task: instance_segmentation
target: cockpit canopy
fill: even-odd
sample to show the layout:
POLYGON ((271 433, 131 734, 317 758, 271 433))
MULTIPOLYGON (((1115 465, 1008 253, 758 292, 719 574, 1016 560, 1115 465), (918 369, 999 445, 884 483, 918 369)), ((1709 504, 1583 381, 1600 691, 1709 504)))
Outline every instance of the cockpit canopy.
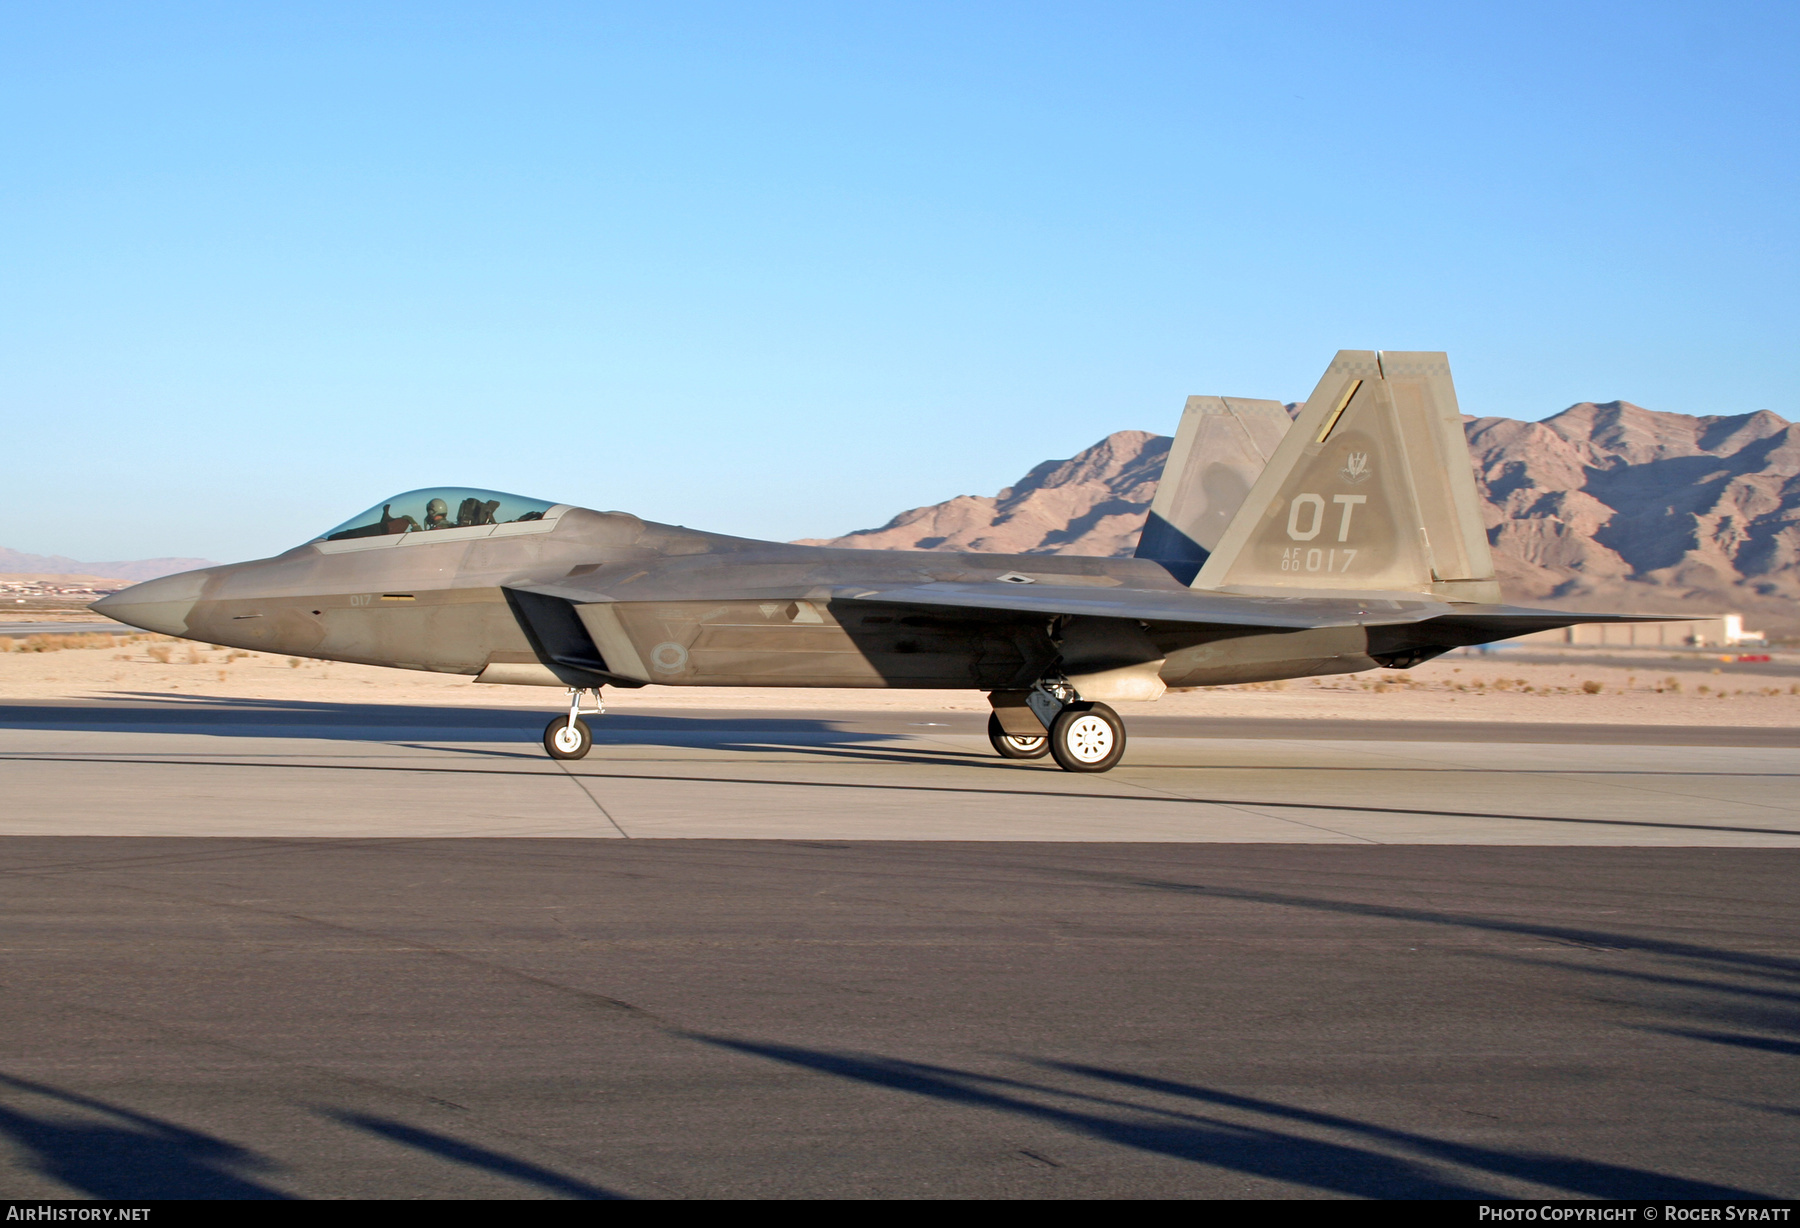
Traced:
POLYGON ((445 487, 420 489, 397 495, 312 540, 329 542, 540 521, 558 504, 490 490, 445 487))

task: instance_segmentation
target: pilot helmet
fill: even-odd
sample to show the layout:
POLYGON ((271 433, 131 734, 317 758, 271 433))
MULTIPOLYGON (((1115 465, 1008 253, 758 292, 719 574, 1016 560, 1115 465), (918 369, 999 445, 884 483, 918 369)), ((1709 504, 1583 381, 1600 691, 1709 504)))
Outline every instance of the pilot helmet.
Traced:
POLYGON ((439 517, 447 517, 448 510, 446 501, 440 498, 434 498, 428 502, 426 510, 428 518, 439 517))

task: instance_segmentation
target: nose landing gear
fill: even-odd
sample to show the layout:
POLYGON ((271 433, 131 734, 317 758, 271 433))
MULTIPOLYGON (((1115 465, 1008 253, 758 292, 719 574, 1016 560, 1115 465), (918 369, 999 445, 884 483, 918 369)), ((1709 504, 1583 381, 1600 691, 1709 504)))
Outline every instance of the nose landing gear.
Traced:
MULTIPOLYGON (((581 700, 585 690, 571 687, 568 692, 570 705, 567 716, 554 719, 545 729, 544 742, 547 753, 554 759, 571 760, 583 758, 592 747, 592 735, 590 727, 580 716, 581 700)), ((605 715, 604 703, 598 688, 593 688, 595 716, 605 715)))

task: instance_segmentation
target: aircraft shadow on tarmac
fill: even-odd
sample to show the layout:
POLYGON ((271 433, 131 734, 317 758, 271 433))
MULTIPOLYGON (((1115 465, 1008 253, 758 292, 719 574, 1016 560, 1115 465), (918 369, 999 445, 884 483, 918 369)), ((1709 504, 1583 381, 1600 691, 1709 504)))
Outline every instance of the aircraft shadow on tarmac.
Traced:
POLYGON ((267 1173, 278 1167, 270 1160, 222 1139, 90 1097, 1 1074, 0 1087, 16 1095, 50 1100, 56 1110, 37 1116, 13 1106, 0 1106, 0 1132, 23 1152, 24 1163, 50 1178, 85 1195, 103 1199, 197 1199, 276 1200, 292 1197, 248 1175, 267 1173))
MULTIPOLYGON (((158 693, 138 693, 106 703, 0 703, 0 728, 126 732, 192 733, 226 737, 295 737, 348 741, 391 741, 404 737, 440 742, 540 741, 546 724, 558 714, 552 709, 421 707, 412 705, 198 697, 158 693)), ((811 717, 774 717, 759 715, 670 716, 614 713, 592 721, 601 744, 676 743, 689 739, 766 746, 784 741, 848 744, 892 741, 890 734, 849 730, 844 722, 811 717)))
POLYGON ((1755 1197, 1748 1191, 1639 1169, 1569 1157, 1482 1147, 1183 1083, 1097 1067, 1044 1061, 1032 1063, 1045 1071, 1078 1077, 1091 1086, 1075 1088, 894 1059, 708 1036, 693 1037, 706 1043, 869 1085, 945 1102, 1015 1114, 1106 1142, 1277 1181, 1366 1198, 1484 1199, 1496 1194, 1432 1170, 1446 1164, 1559 1189, 1570 1195, 1617 1199, 1755 1197), (1350 1144, 1310 1137, 1285 1127, 1323 1128, 1359 1141, 1350 1144), (1205 1107, 1175 1109, 1120 1089, 1132 1089, 1205 1107), (1376 1145, 1411 1153, 1414 1158, 1384 1153, 1376 1145), (1265 1120, 1246 1123, 1245 1113, 1265 1120))
MULTIPOLYGON (((1486 952, 1484 958, 1608 981, 1613 992, 1626 985, 1654 995, 1655 1008, 1675 1022, 1638 1025, 1642 1032, 1788 1057, 1800 1057, 1800 959, 1626 933, 1409 907, 1132 877, 1130 886, 1169 892, 1231 898, 1252 903, 1537 939, 1569 950, 1570 955, 1636 953, 1662 962, 1661 970, 1634 969, 1532 955, 1486 952), (1738 1029, 1729 1031, 1693 1026, 1697 1022, 1738 1029)), ((1800 1109, 1772 1103, 1746 1106, 1783 1116, 1800 1115, 1800 1109)), ((1117 876, 1081 871, 1074 878, 1107 881, 1117 876)), ((1688 1197, 1724 1197, 1696 1194, 1688 1197)))
MULTIPOLYGON (((125 733, 180 733, 233 738, 284 738, 352 742, 385 742, 428 751, 456 743, 455 754, 539 762, 546 758, 538 745, 554 712, 537 709, 430 707, 408 705, 202 697, 151 692, 102 704, 57 702, 0 704, 0 728, 125 733), (468 743, 521 743, 519 750, 474 750, 468 743)), ((912 744, 890 732, 854 728, 854 722, 811 716, 774 717, 754 714, 660 715, 616 713, 593 719, 596 746, 676 747, 703 743, 709 750, 904 763, 924 762, 1015 771, 1018 765, 999 760, 985 749, 967 750, 944 744, 912 744)))
MULTIPOLYGON (((274 1160, 217 1137, 94 1098, 17 1077, 0 1075, 0 1087, 18 1096, 50 1101, 55 1110, 35 1115, 13 1106, 0 1105, 0 1136, 10 1139, 23 1153, 23 1162, 43 1175, 92 1198, 115 1199, 287 1200, 296 1197, 265 1182, 285 1167, 274 1160)), ((341 1125, 420 1151, 452 1164, 491 1173, 565 1199, 607 1200, 625 1197, 595 1184, 434 1131, 373 1115, 326 1110, 321 1115, 341 1125)))
MULTIPOLYGON (((1189 1083, 1096 1065, 1024 1058, 1044 1079, 1020 1079, 863 1053, 850 1053, 692 1033, 696 1041, 892 1091, 1034 1119, 1086 1137, 1268 1179, 1356 1197, 1485 1199, 1497 1193, 1474 1185, 1481 1174, 1548 1187, 1566 1196, 1616 1199, 1772 1197, 1767 1193, 1574 1156, 1483 1146, 1189 1083)), ((1689 1026, 1638 1024, 1640 1032, 1791 1057, 1800 1051, 1800 960, 1772 954, 1505 918, 1132 877, 1131 886, 1448 928, 1506 933, 1568 947, 1571 955, 1630 952, 1654 960, 1661 970, 1631 969, 1492 951, 1485 957, 1598 979, 1616 993, 1620 982, 1634 982, 1653 1013, 1689 1026), (1742 1030, 1693 1028, 1697 1020, 1742 1030)), ((1800 1110, 1780 1104, 1733 1102, 1774 1116, 1800 1116, 1800 1110)), ((1075 872, 1083 881, 1113 878, 1103 873, 1075 872)))
POLYGON ((531 1185, 562 1198, 584 1200, 619 1200, 627 1196, 531 1163, 433 1131, 389 1119, 364 1114, 332 1112, 326 1115, 339 1122, 463 1166, 479 1169, 531 1185))
MULTIPOLYGON (((363 741, 391 739, 396 730, 429 730, 436 740, 494 740, 497 734, 537 740, 556 709, 434 707, 392 704, 210 698, 153 693, 140 693, 105 703, 0 703, 0 727, 78 729, 119 732, 158 729, 223 736, 273 736, 305 730, 305 736, 363 741)), ((834 723, 815 719, 767 717, 700 718, 614 714, 600 720, 602 731, 641 732, 723 729, 750 729, 793 734, 831 732, 834 723)))

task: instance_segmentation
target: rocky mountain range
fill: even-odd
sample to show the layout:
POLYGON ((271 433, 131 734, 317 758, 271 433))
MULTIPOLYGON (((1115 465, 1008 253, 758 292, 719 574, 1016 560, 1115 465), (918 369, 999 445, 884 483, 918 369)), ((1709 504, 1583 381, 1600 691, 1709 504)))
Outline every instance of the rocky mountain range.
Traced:
MULTIPOLYGON (((1497 567, 1508 600, 1557 608, 1681 613, 1743 612, 1749 625, 1781 635, 1800 635, 1800 428, 1768 410, 1733 416, 1689 416, 1617 402, 1577 404, 1539 423, 1494 417, 1464 419, 1497 567)), ((902 513, 881 527, 808 543, 875 548, 1121 555, 1131 554, 1173 440, 1145 432, 1120 430, 1068 460, 1047 461, 995 496, 964 496, 902 513)))
POLYGON ((214 565, 210 560, 187 558, 161 558, 129 561, 83 562, 60 556, 44 556, 0 547, 0 575, 75 576, 113 579, 139 582, 184 571, 214 565))

